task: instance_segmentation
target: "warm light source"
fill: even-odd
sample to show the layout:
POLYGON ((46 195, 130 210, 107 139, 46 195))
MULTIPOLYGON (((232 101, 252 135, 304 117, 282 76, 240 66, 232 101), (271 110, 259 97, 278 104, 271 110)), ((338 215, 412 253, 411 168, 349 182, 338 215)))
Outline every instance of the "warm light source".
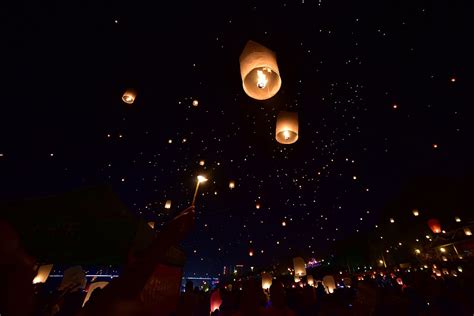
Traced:
POLYGON ((436 234, 441 233, 441 225, 438 219, 431 219, 428 221, 428 225, 432 231, 432 232, 436 234))
POLYGON ((127 89, 122 96, 122 101, 128 104, 133 104, 135 100, 136 96, 136 91, 133 89, 127 89))
POLYGON ((276 131, 275 136, 277 141, 282 144, 290 144, 295 143, 298 139, 298 113, 294 112, 281 111, 278 115, 276 125, 276 131))
POLYGON ((336 288, 336 284, 333 276, 331 275, 327 275, 323 277, 323 284, 326 286, 328 293, 333 293, 336 288))
POLYGON ((89 300, 94 290, 98 289, 98 288, 102 289, 106 286, 107 286, 109 282, 103 281, 99 281, 101 282, 94 282, 90 284, 86 295, 83 302, 82 306, 84 307, 85 305, 89 300))
POLYGON ((422 253, 421 252, 420 249, 415 249, 415 253, 418 254, 422 253))
POLYGON ((170 209, 171 207, 172 201, 171 200, 167 200, 165 203, 165 209, 170 209))
POLYGON ((294 269, 295 271, 295 276, 299 276, 299 277, 307 275, 306 274, 306 269, 304 259, 300 257, 297 257, 293 258, 294 269))
POLYGON ((394 223, 395 222, 394 218, 390 218, 390 223, 394 223))
POLYGON ((261 274, 262 282, 262 288, 265 290, 267 290, 271 287, 272 283, 272 276, 268 273, 264 272, 261 274))
POLYGON ((443 247, 440 247, 440 251, 443 253, 447 252, 445 251, 447 250, 443 247))
POLYGON ((461 222, 461 221, 460 217, 456 216, 455 219, 456 222, 461 222))
POLYGON ((49 265, 43 265, 38 268, 37 274, 34 278, 32 283, 34 284, 41 283, 45 283, 48 278, 53 266, 52 264, 47 264, 49 265))
POLYGON ((253 41, 248 41, 239 59, 240 63, 241 76, 244 90, 249 97, 259 100, 264 100, 273 97, 279 90, 281 86, 281 80, 275 54, 274 52, 260 44, 253 41))
POLYGON ((314 286, 314 279, 312 275, 308 275, 307 278, 307 284, 310 286, 314 286))
POLYGON ((471 228, 466 227, 463 229, 466 236, 471 236, 472 234, 471 230, 469 229, 471 228))
POLYGON ((193 206, 195 205, 195 201, 197 196, 198 190, 200 183, 208 181, 208 179, 204 176, 202 175, 198 175, 197 178, 197 182, 194 194, 191 205, 193 206))
POLYGON ((419 210, 417 209, 413 209, 412 212, 414 216, 419 216, 419 210))
POLYGON ((235 187, 235 180, 234 182, 233 180, 229 182, 229 189, 234 189, 235 187))

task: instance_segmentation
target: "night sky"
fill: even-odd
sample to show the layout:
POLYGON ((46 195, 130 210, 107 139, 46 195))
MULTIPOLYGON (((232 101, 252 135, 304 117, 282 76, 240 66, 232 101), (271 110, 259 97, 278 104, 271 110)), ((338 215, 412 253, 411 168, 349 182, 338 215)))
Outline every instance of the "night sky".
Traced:
POLYGON ((210 180, 201 186, 196 205, 196 227, 184 244, 189 259, 185 272, 216 275, 228 264, 267 265, 295 255, 318 258, 329 256, 334 242, 370 230, 382 219, 380 211, 405 183, 418 176, 461 176, 473 173, 472 73, 473 6, 466 1, 380 1, 375 2, 311 0, 259 2, 249 0, 187 3, 175 1, 57 1, 26 3, 3 9, 2 25, 2 102, 0 120, 0 198, 11 199, 49 195, 100 184, 109 184, 135 215, 161 223, 191 203, 196 175, 204 172, 210 180), (253 100, 243 92, 238 58, 248 40, 255 40, 276 52, 283 86, 275 97, 264 101, 253 100), (275 118, 281 109, 299 112, 299 140, 293 145, 279 145, 275 139, 275 118), (138 94, 134 105, 122 103, 121 97, 126 88, 135 88, 138 94), (172 200, 171 211, 163 207, 167 199, 172 200), (228 189, 231 180, 235 181, 235 190, 228 189))

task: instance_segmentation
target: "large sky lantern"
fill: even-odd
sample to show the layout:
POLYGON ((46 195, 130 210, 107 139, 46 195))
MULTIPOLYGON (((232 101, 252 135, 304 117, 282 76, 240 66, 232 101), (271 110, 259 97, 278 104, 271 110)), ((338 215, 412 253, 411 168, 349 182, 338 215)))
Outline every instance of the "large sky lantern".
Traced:
POLYGON ((275 53, 269 49, 258 43, 253 41, 248 41, 239 59, 240 63, 241 76, 244 90, 249 97, 258 100, 265 100, 274 96, 279 90, 281 86, 281 78, 280 76, 275 53))
POLYGON ((314 286, 314 279, 312 275, 307 275, 307 284, 310 286, 314 286))
POLYGON ((441 233, 441 225, 439 220, 433 218, 428 220, 428 225, 432 232, 436 234, 441 233))
POLYGON ((49 264, 45 265, 41 265, 38 269, 37 274, 34 278, 33 280, 33 284, 41 283, 45 283, 48 278, 53 266, 52 264, 49 264))
POLYGON ((304 259, 300 257, 295 257, 294 259, 293 257, 293 262, 295 274, 295 276, 302 277, 302 276, 306 276, 306 268, 304 259))
POLYGON ((275 136, 277 141, 282 144, 291 144, 295 143, 298 139, 298 113, 294 112, 281 111, 278 115, 276 125, 276 131, 275 136))
POLYGON ((272 277, 269 273, 265 272, 262 272, 261 276, 262 282, 262 289, 267 290, 269 289, 272 284, 272 277))
POLYGON ((336 288, 336 284, 333 276, 331 275, 327 275, 323 277, 323 283, 327 289, 327 290, 329 293, 333 293, 336 288))
POLYGON ((133 104, 135 100, 137 95, 136 90, 132 89, 128 89, 123 93, 122 97, 122 101, 128 104, 133 104))

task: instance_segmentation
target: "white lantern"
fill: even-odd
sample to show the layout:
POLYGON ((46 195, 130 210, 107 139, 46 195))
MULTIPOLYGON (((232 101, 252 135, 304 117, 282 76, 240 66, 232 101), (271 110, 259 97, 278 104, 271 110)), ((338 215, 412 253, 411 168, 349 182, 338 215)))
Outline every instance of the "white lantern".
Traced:
POLYGON ((36 275, 33 280, 33 284, 41 283, 45 283, 48 278, 53 266, 52 264, 47 264, 49 265, 41 265, 38 270, 36 275))
POLYGON ((281 111, 278 115, 276 124, 276 128, 275 137, 278 142, 282 144, 290 144, 295 143, 298 139, 298 113, 294 112, 281 111))
POLYGON ((229 182, 229 189, 234 189, 235 187, 235 183, 233 180, 229 182))
POLYGON ((297 257, 293 258, 294 269, 295 271, 295 276, 301 277, 306 275, 306 269, 304 259, 300 257, 297 257))
POLYGON ((281 80, 275 54, 274 52, 260 44, 253 41, 248 41, 239 59, 240 63, 241 76, 244 90, 249 97, 259 100, 264 100, 273 97, 279 90, 281 86, 281 80))
POLYGON ((336 284, 333 276, 331 275, 327 275, 323 277, 323 282, 325 286, 327 289, 328 293, 333 293, 336 288, 336 284))
POLYGON ((419 216, 419 210, 417 209, 413 209, 412 212, 414 216, 419 216))
POLYGON ((172 200, 171 202, 171 200, 167 200, 165 203, 165 209, 170 209, 171 207, 172 200))
POLYGON ((314 286, 314 279, 312 275, 307 275, 307 284, 311 286, 314 286))
POLYGON ((136 96, 137 95, 135 90, 133 89, 127 89, 124 93, 122 97, 122 101, 128 104, 133 104, 135 100, 136 96))
POLYGON ((261 274, 262 282, 262 287, 264 290, 268 290, 272 284, 272 276, 268 273, 264 272, 261 274))
POLYGON ((463 229, 466 236, 471 236, 472 234, 472 230, 471 232, 470 228, 466 227, 463 229))

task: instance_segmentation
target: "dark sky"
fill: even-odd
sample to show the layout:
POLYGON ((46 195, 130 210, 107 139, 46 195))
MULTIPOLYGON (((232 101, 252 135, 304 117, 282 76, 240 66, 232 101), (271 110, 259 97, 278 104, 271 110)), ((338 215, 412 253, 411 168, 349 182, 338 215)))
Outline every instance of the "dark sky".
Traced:
POLYGON ((473 173, 472 74, 473 5, 466 1, 330 1, 326 0, 186 2, 172 1, 41 1, 2 8, 2 100, 0 120, 0 197, 9 199, 48 195, 98 184, 109 184, 136 215, 163 223, 169 215, 163 204, 171 198, 173 213, 190 204, 197 174, 204 171, 211 181, 202 186, 197 202, 197 227, 184 245, 188 255, 187 273, 217 273, 227 264, 263 265, 278 261, 281 257, 297 255, 319 258, 329 254, 334 241, 373 228, 386 201, 396 195, 402 185, 417 176, 462 176, 473 173), (265 101, 252 100, 243 92, 239 69, 239 55, 250 38, 276 51, 283 84, 277 96, 265 101), (274 136, 276 115, 282 110, 298 111, 300 138, 294 145, 278 145, 274 136), (131 86, 139 92, 135 104, 126 106, 121 100, 122 92, 131 86), (233 191, 227 187, 231 179, 237 184, 233 191), (193 107, 192 100, 199 100, 199 106, 193 107), (250 249, 256 254, 252 257, 247 256, 250 249))

